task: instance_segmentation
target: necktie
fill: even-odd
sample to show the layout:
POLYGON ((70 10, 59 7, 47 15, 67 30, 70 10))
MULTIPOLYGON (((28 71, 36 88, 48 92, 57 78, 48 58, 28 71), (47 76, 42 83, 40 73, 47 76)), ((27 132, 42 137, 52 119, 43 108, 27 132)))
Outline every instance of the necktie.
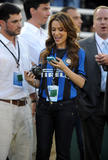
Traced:
POLYGON ((103 54, 108 54, 108 45, 107 41, 104 40, 102 44, 103 44, 103 50, 102 48, 103 54))
MULTIPOLYGON (((108 72, 104 71, 103 67, 104 69, 105 66, 102 67, 101 65, 101 91, 104 92, 106 87, 106 81, 107 73, 108 72)), ((108 54, 108 43, 105 41, 103 41, 102 46, 103 44, 103 49, 102 47, 103 54, 108 54)))

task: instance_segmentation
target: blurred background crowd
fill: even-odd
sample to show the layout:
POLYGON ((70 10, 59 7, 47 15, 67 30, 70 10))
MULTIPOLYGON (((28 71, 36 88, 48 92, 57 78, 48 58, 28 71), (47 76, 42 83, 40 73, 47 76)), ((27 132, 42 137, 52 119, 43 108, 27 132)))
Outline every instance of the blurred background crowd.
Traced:
MULTIPOLYGON (((104 5, 108 6, 108 1, 104 0, 101 1, 97 0, 90 0, 92 1, 88 0, 52 0, 51 2, 51 6, 57 7, 61 7, 72 6, 79 9, 85 9, 87 10, 85 13, 85 10, 81 12, 81 17, 83 22, 81 30, 83 32, 91 32, 93 31, 92 26, 92 21, 93 17, 91 13, 92 13, 91 11, 95 8, 100 5, 104 5), (88 11, 88 14, 87 12, 88 11)), ((7 2, 11 2, 18 3, 18 4, 23 2, 23 0, 0 0, 0 3, 7 2)))
MULTIPOLYGON (((93 9, 100 5, 104 5, 102 4, 107 5, 108 5, 108 2, 105 0, 101 1, 97 0, 90 0, 92 1, 88 0, 52 0, 51 5, 56 6, 64 6, 62 7, 66 6, 70 6, 71 5, 77 8, 89 8, 93 9)), ((0 0, 1 4, 3 2, 17 2, 15 3, 23 2, 23 0, 0 0)))

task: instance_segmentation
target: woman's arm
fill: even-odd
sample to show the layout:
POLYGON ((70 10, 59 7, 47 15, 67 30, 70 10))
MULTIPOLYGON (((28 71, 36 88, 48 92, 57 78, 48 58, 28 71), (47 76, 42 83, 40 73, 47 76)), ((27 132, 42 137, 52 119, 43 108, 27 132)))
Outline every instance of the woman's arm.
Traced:
POLYGON ((69 78, 70 79, 71 79, 74 84, 81 88, 83 88, 83 87, 85 83, 85 78, 81 76, 76 73, 75 73, 72 71, 65 65, 63 69, 63 71, 69 78))
POLYGON ((40 84, 40 80, 35 79, 35 77, 33 73, 26 71, 24 71, 24 75, 25 79, 28 83, 34 87, 39 88, 40 84))
POLYGON ((68 76, 71 81, 76 85, 81 88, 83 88, 83 87, 85 83, 85 78, 81 76, 76 73, 75 73, 68 68, 60 58, 56 57, 57 61, 51 61, 50 64, 56 68, 58 68, 62 70, 66 75, 67 76, 68 76))

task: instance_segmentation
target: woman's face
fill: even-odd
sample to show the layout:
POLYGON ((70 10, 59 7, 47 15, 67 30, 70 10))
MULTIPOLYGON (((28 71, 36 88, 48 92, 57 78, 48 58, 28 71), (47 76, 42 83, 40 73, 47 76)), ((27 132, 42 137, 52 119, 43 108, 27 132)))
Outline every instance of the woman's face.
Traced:
POLYGON ((62 24, 59 22, 55 20, 52 22, 51 28, 51 32, 57 47, 58 48, 66 48, 67 33, 64 28, 62 24))

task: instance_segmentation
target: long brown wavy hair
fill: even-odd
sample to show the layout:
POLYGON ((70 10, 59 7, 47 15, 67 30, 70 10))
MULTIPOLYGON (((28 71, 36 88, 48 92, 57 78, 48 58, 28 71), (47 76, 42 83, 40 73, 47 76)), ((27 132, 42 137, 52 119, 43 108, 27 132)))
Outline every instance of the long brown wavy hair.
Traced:
POLYGON ((77 28, 74 23, 72 19, 67 13, 59 12, 58 13, 51 16, 48 26, 48 39, 46 41, 46 49, 41 53, 40 58, 42 61, 42 63, 45 63, 45 60, 46 58, 50 53, 53 47, 54 51, 56 48, 56 44, 54 38, 53 40, 52 31, 52 23, 53 21, 57 21, 61 24, 63 25, 64 29, 67 33, 67 37, 66 44, 67 54, 68 56, 71 60, 71 64, 70 68, 77 67, 79 58, 78 55, 78 51, 80 47, 79 46, 77 42, 77 28))

